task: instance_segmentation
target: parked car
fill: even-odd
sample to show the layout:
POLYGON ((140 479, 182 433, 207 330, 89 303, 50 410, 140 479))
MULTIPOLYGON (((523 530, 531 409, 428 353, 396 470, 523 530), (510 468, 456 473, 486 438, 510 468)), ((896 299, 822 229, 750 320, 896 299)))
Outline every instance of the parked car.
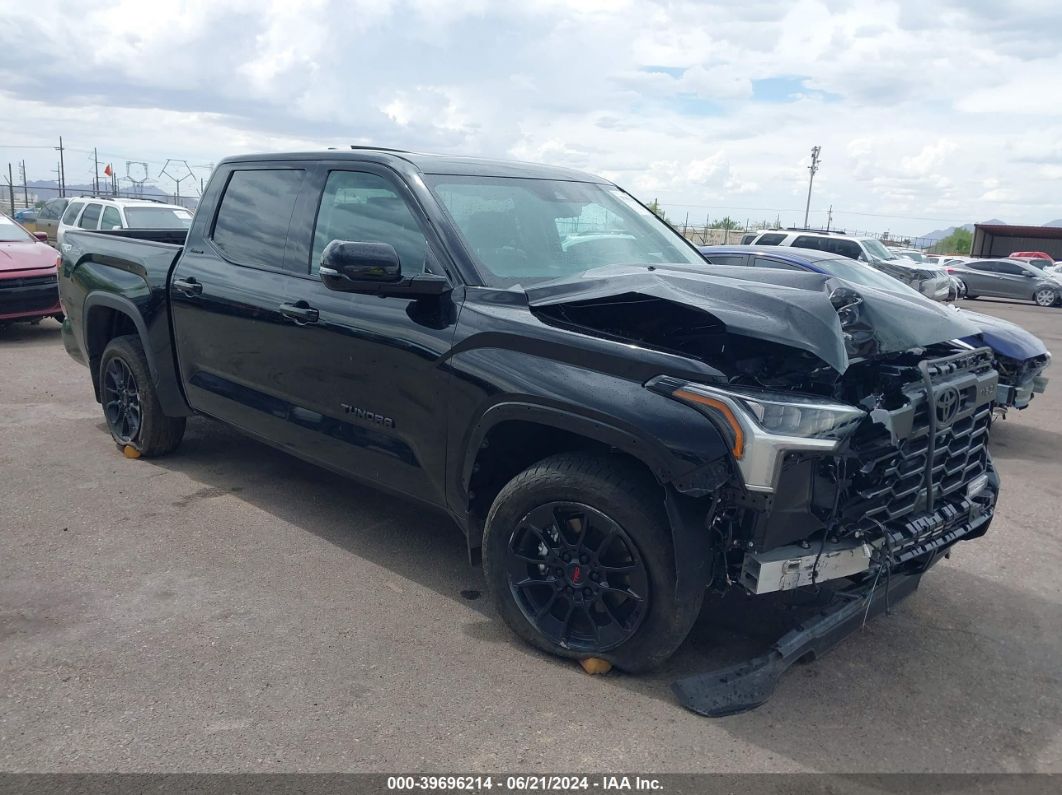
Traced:
POLYGON ((920 264, 930 264, 930 258, 921 251, 916 249, 896 247, 887 247, 894 255, 899 256, 920 264))
POLYGON ((699 246, 701 252, 710 263, 723 265, 806 271, 827 274, 863 286, 919 297, 938 312, 958 312, 963 319, 978 326, 978 333, 963 337, 959 341, 975 347, 986 346, 991 348, 995 357, 994 364, 1000 375, 996 396, 996 407, 1005 410, 1009 408, 1025 409, 1035 395, 1045 391, 1048 379, 1042 375, 1050 363, 1051 356, 1042 340, 1015 324, 1005 320, 927 301, 922 295, 895 279, 843 257, 817 251, 792 248, 783 251, 770 246, 699 246))
POLYGON ((45 237, 44 233, 32 234, 5 214, 0 214, 0 327, 13 322, 35 322, 47 317, 53 317, 62 321, 62 309, 59 303, 56 266, 58 253, 40 239, 45 237))
POLYGON ((1007 259, 1013 259, 1024 262, 1040 270, 1048 270, 1054 266, 1054 260, 1048 257, 1018 256, 1012 255, 1007 259))
POLYGON ((63 214, 58 227, 57 238, 61 250, 66 231, 75 228, 87 230, 151 229, 173 229, 186 230, 191 225, 192 213, 182 206, 142 199, 83 197, 72 200, 63 214))
POLYGON ((1007 258, 1029 260, 1046 260, 1053 263, 1054 259, 1051 255, 1041 251, 1019 251, 1017 252, 1012 252, 1007 258))
POLYGON ((66 198, 56 198, 45 202, 38 212, 36 221, 34 223, 35 231, 45 233, 47 242, 54 245, 58 242, 57 237, 59 221, 65 211, 70 200, 66 198))
POLYGON ((778 230, 759 233, 751 244, 796 247, 824 251, 864 262, 874 268, 898 279, 931 299, 945 301, 958 297, 958 287, 942 269, 914 263, 894 254, 878 240, 873 238, 863 238, 836 233, 816 232, 804 230, 778 230))
POLYGON ((1001 297, 1031 300, 1040 306, 1049 307, 1062 303, 1062 278, 1043 271, 1023 261, 1006 258, 1002 259, 978 259, 949 266, 950 271, 966 284, 969 298, 976 298, 980 296, 1001 297))
MULTIPOLYGON (((36 220, 38 212, 36 208, 23 208, 14 212, 12 216, 14 220, 28 229, 36 220)), ((30 231, 35 231, 31 229, 30 231)))
POLYGON ((570 658, 598 657, 631 672, 655 667, 675 652, 697 618, 707 585, 761 594, 804 587, 838 590, 844 594, 741 675, 706 674, 674 685, 682 704, 709 715, 749 708, 766 699, 770 682, 795 661, 824 648, 909 592, 953 543, 985 534, 993 515, 999 485, 986 444, 997 380, 990 351, 951 342, 979 331, 956 314, 936 311, 919 298, 845 284, 820 274, 707 266, 697 250, 638 201, 611 183, 581 172, 528 164, 354 148, 346 151, 235 157, 218 164, 188 231, 68 230, 60 275, 66 350, 89 369, 111 438, 130 455, 161 456, 178 447, 189 414, 203 413, 290 453, 446 512, 465 533, 471 557, 483 559, 486 586, 512 631, 541 650, 570 658), (573 247, 565 228, 600 234, 573 247), (184 247, 152 241, 186 235, 184 247))

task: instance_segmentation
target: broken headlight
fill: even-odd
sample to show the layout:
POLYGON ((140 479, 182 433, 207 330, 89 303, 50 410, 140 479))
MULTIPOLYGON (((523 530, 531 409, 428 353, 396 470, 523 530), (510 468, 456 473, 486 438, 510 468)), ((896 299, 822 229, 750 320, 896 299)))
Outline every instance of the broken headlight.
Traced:
POLYGON ((830 301, 837 312, 844 338, 846 352, 851 359, 873 354, 876 346, 871 327, 864 316, 864 305, 862 296, 853 289, 846 287, 838 287, 830 293, 830 301))
POLYGON ((787 451, 834 452, 840 441, 853 431, 866 415, 864 410, 823 398, 763 390, 717 386, 693 383, 662 375, 646 383, 649 388, 690 405, 710 418, 727 438, 731 451, 741 470, 747 489, 772 492, 783 456, 787 451))

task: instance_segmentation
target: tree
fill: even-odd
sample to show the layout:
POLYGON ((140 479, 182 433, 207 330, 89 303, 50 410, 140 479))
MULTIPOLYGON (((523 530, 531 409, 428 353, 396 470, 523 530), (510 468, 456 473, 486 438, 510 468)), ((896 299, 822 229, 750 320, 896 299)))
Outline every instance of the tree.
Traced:
POLYGON ((972 232, 960 227, 954 230, 950 235, 942 239, 931 247, 931 252, 939 254, 954 254, 967 255, 971 251, 973 238, 972 232))
POLYGON ((666 214, 659 204, 658 200, 654 197, 653 201, 648 204, 648 208, 662 220, 666 221, 668 220, 666 214))
POLYGON ((721 219, 718 219, 711 224, 712 228, 731 230, 739 229, 743 228, 740 224, 732 219, 728 216, 721 219))

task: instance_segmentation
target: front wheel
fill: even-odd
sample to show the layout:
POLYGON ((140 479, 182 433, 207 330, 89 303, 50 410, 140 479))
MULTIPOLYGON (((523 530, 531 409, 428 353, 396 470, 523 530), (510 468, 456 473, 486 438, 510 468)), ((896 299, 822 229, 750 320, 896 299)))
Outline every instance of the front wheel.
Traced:
POLYGON ((101 401, 108 428, 115 442, 121 448, 132 447, 145 457, 164 455, 177 447, 185 430, 185 419, 166 416, 163 412, 152 381, 147 361, 139 337, 130 335, 111 339, 101 356, 99 376, 101 401))
POLYGON ((1045 307, 1050 307, 1055 305, 1059 301, 1059 296, 1057 292, 1050 288, 1044 288, 1036 291, 1033 297, 1036 304, 1045 307))
POLYGON ((607 455, 568 453, 549 457, 522 472, 501 490, 488 515, 483 542, 483 555, 486 584, 505 622, 523 639, 546 652, 573 658, 600 657, 627 671, 647 670, 664 662, 683 642, 699 612, 704 590, 686 604, 675 599, 675 565, 670 531, 663 508, 663 496, 655 484, 633 464, 607 455))

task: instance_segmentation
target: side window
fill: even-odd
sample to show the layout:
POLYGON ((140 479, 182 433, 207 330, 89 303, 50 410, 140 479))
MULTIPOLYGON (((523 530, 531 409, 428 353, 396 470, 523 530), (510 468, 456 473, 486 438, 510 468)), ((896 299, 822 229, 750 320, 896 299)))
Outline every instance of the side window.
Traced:
MULTIPOLYGON (((279 269, 285 268, 285 250, 291 217, 305 176, 304 170, 289 169, 235 170, 226 187, 211 236, 214 243, 228 259, 241 265, 279 269)), ((288 268, 305 274, 304 263, 288 263, 288 268)))
POLYGON ((793 243, 793 247, 798 247, 826 251, 830 250, 827 244, 831 242, 822 238, 806 235, 797 237, 793 243))
POLYGON ((122 228, 122 223, 120 214, 116 208, 112 206, 107 206, 104 210, 100 227, 103 231, 117 228, 122 228))
POLYGON ((756 241, 756 245, 779 245, 786 236, 783 234, 775 234, 765 234, 759 237, 756 241))
POLYGON ((708 260, 712 264, 734 266, 745 266, 747 263, 747 255, 729 254, 717 254, 709 253, 704 255, 708 260))
POLYGON ((94 203, 87 205, 79 220, 78 225, 81 229, 96 230, 102 210, 102 205, 94 203))
POLYGON ((80 202, 71 202, 62 217, 62 223, 69 226, 74 225, 77 215, 84 206, 84 204, 80 202))
POLYGON ((839 255, 852 259, 859 259, 862 253, 862 251, 858 243, 848 240, 831 240, 834 246, 828 250, 839 255))
POLYGON ((762 257, 754 257, 753 263, 755 267, 799 271, 803 271, 804 269, 790 263, 780 261, 762 257))
POLYGON ((395 248, 404 273, 417 273, 425 270, 427 254, 427 243, 420 226, 407 204, 388 180, 375 174, 350 171, 334 171, 329 174, 322 197, 315 227, 310 271, 317 274, 323 249, 334 240, 387 243, 395 248))
POLYGON ((1025 273, 1025 269, 1018 264, 1006 262, 999 262, 996 266, 996 271, 1010 275, 1021 275, 1025 273))

